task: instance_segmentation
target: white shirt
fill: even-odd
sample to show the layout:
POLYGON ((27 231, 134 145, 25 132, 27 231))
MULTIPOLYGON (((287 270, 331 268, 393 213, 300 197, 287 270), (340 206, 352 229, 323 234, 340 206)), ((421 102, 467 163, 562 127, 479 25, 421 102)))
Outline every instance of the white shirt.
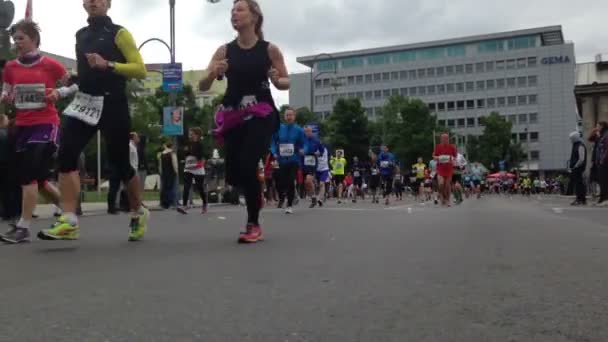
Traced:
POLYGON ((328 171, 329 169, 329 159, 328 152, 327 148, 324 148, 324 150, 323 154, 318 157, 317 164, 317 171, 321 172, 324 171, 328 171))
POLYGON ((139 165, 138 159, 138 155, 137 148, 133 141, 130 141, 129 145, 130 153, 130 163, 134 170, 138 171, 138 163, 139 165))

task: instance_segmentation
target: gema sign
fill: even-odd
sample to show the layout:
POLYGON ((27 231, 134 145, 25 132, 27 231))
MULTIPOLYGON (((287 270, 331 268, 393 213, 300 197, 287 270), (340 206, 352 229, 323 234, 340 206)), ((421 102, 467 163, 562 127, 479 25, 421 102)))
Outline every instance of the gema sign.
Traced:
POLYGON ((560 64, 565 64, 570 63, 570 58, 567 56, 554 56, 550 57, 546 57, 541 60, 541 63, 545 65, 560 64))

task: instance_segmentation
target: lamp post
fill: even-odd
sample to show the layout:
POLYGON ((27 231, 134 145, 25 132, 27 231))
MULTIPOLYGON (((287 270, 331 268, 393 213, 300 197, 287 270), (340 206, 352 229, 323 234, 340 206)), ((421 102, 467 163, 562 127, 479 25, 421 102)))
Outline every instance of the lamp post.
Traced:
MULTIPOLYGON (((315 67, 314 67, 317 60, 323 57, 330 57, 333 61, 334 56, 328 53, 322 53, 315 56, 312 63, 310 70, 310 109, 313 114, 315 113, 314 108, 314 81, 320 76, 324 74, 333 73, 328 71, 317 73, 319 74, 314 75, 315 67)), ((340 85, 336 79, 337 75, 337 63, 334 59, 334 71, 333 69, 334 78, 332 86, 336 88, 340 85)))
POLYGON ((530 141, 528 132, 529 130, 527 125, 524 131, 525 131, 526 135, 526 146, 527 164, 527 170, 529 175, 531 174, 530 163, 531 156, 530 151, 530 146, 529 148, 530 141))

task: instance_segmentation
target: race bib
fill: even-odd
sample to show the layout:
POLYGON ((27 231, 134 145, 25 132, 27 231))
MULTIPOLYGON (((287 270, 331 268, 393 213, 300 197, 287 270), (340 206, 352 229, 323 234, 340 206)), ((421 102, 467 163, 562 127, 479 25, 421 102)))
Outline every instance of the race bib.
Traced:
POLYGON ((241 99, 240 106, 242 107, 246 107, 254 105, 258 103, 257 100, 256 96, 250 95, 246 95, 241 99))
POLYGON ((335 164, 335 168, 337 169, 341 169, 343 167, 342 163, 338 162, 335 164))
POLYGON ((354 171, 354 176, 355 178, 359 178, 361 175, 359 171, 354 171))
POLYGON ((376 175, 378 175, 378 170, 376 169, 372 169, 371 172, 371 174, 375 176, 376 175))
POLYGON ((380 166, 383 168, 388 168, 390 164, 390 162, 388 161, 381 161, 380 166))
POLYGON ((279 146, 280 156, 283 157, 290 157, 294 155, 294 144, 280 144, 279 146))
POLYGON ((185 165, 186 169, 192 169, 197 168, 198 164, 198 160, 194 157, 191 156, 187 157, 185 161, 185 165))
POLYGON ((104 98, 103 96, 92 96, 84 93, 78 92, 74 99, 64 111, 64 115, 72 117, 92 126, 96 126, 100 120, 103 108, 104 98))
POLYGON ((441 163, 448 163, 452 160, 452 156, 448 155, 441 155, 438 157, 438 161, 441 163))
POLYGON ((314 156, 305 156, 304 159, 304 165, 307 166, 315 166, 316 164, 316 157, 314 156))
POLYGON ((46 102, 45 95, 46 88, 44 84, 20 84, 15 86, 15 96, 14 103, 16 108, 20 110, 28 110, 43 109, 47 106, 46 102))

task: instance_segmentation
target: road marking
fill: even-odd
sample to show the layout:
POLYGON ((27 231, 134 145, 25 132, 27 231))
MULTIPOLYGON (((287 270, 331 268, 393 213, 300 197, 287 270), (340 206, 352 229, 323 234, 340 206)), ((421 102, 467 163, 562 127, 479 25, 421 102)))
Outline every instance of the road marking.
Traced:
POLYGON ((553 208, 554 213, 559 214, 563 214, 564 210, 561 208, 553 208))

